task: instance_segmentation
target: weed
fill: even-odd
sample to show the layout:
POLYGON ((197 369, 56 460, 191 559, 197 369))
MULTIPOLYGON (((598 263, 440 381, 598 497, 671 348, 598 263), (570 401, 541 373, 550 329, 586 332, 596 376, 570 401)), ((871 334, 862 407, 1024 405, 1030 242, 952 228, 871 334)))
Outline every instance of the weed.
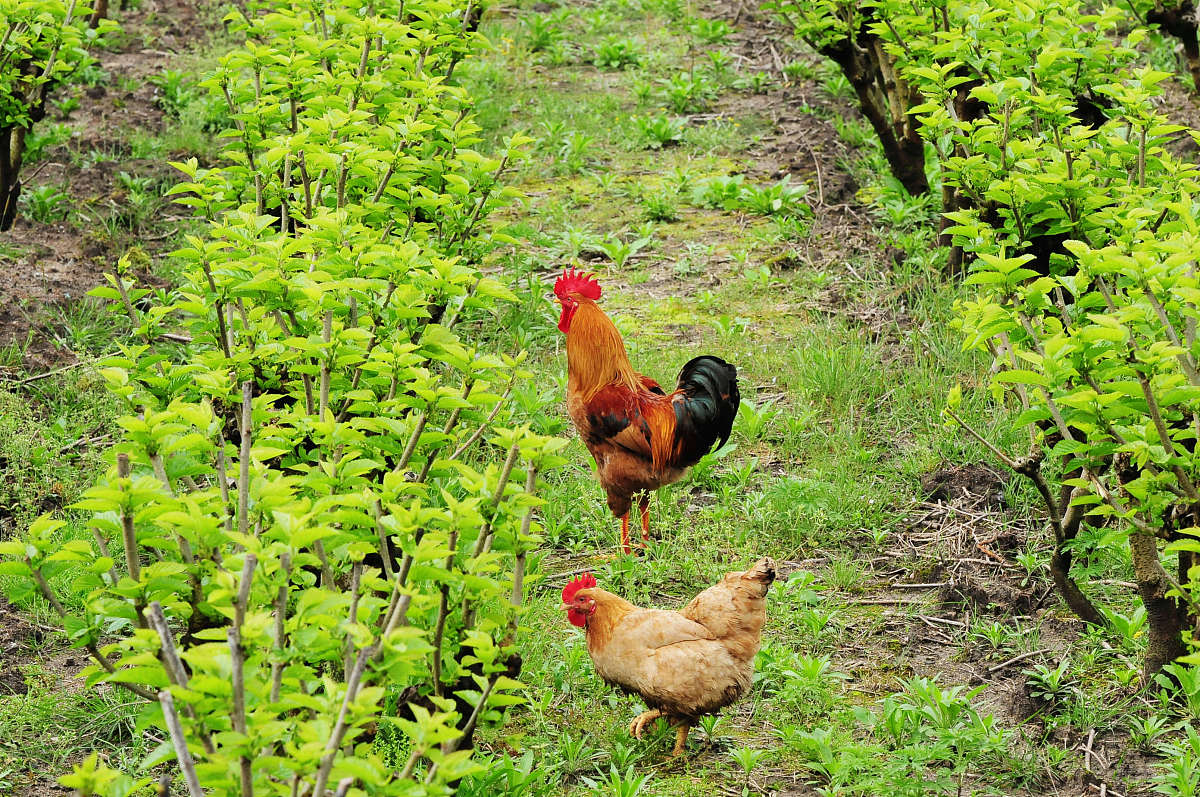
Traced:
POLYGON ((610 767, 607 778, 600 780, 593 778, 583 778, 583 783, 596 795, 604 795, 604 797, 634 797, 641 793, 650 779, 650 774, 635 775, 632 765, 627 766, 622 775, 615 764, 610 767))
POLYGON ((847 144, 853 148, 858 149, 868 147, 874 142, 876 134, 870 125, 857 118, 849 118, 834 114, 831 121, 839 137, 847 144))
POLYGON ((1191 717, 1195 719, 1200 719, 1200 667, 1176 663, 1164 665, 1161 672, 1154 675, 1154 683, 1169 694, 1173 693, 1175 697, 1185 705, 1191 717))
POLYGON ((610 69, 619 69, 640 64, 641 56, 632 42, 616 37, 609 37, 596 46, 593 56, 592 61, 598 67, 610 69))
POLYGON ((1180 724, 1173 722, 1167 717, 1161 714, 1153 713, 1145 717, 1133 716, 1129 719, 1129 730, 1131 742, 1140 749, 1147 751, 1153 750, 1161 739, 1180 728, 1180 724))
POLYGON ((22 193, 21 200, 26 205, 26 212, 33 220, 43 223, 52 223, 66 218, 70 209, 70 200, 62 187, 44 183, 22 193))
POLYGON ((1079 694, 1078 684, 1069 657, 1064 656, 1055 667, 1040 664, 1036 664, 1031 668, 1023 671, 1030 697, 1052 708, 1062 708, 1079 694))
POLYGON ((723 50, 712 50, 707 52, 708 62, 705 66, 705 70, 713 82, 721 86, 731 83, 733 72, 733 57, 723 50))
POLYGON ((581 172, 589 162, 595 139, 577 131, 572 131, 565 136, 558 150, 558 159, 567 172, 574 174, 581 172))
POLYGON ((525 45, 533 52, 549 51, 556 46, 564 35, 561 22, 562 18, 558 14, 551 15, 534 13, 521 16, 521 23, 525 45))
POLYGON ((651 193, 642 196, 643 217, 647 220, 653 222, 673 222, 679 219, 678 205, 670 196, 657 193, 651 193))
POLYGON ((855 92, 849 81, 841 71, 835 67, 824 67, 820 80, 821 87, 831 99, 841 102, 852 102, 856 96, 855 92))
POLYGON ((702 112, 708 108, 716 94, 714 88, 704 77, 686 72, 679 72, 660 82, 663 89, 664 102, 675 112, 682 114, 702 112))
POLYGON ((786 63, 783 67, 783 74, 791 82, 800 82, 810 80, 816 76, 817 70, 810 63, 803 61, 793 61, 786 63))
POLYGON ((618 269, 623 268, 630 259, 645 247, 651 243, 650 238, 640 238, 629 241, 624 241, 616 239, 600 243, 596 246, 618 269))
POLYGON ((743 794, 748 794, 750 777, 754 769, 768 756, 768 752, 747 747, 741 747, 731 751, 730 756, 738 765, 742 769, 745 779, 743 787, 743 794))
POLYGON ((811 209, 803 200, 809 190, 807 185, 791 185, 789 175, 771 186, 745 186, 738 198, 738 206, 750 212, 768 216, 776 215, 789 216, 811 215, 811 209))
POLYGON ((766 72, 758 71, 734 81, 733 87, 737 89, 750 92, 754 94, 764 94, 770 91, 773 85, 773 79, 766 72))
POLYGON ((72 134, 70 127, 62 123, 38 124, 26 137, 24 159, 27 164, 34 164, 45 160, 51 150, 63 145, 71 140, 72 134))
POLYGON ((651 81, 641 78, 636 78, 631 81, 630 88, 631 92, 635 100, 639 106, 647 105, 655 95, 655 86, 651 81))
POLYGON ((705 43, 714 44, 724 43, 735 30, 725 20, 696 17, 689 23, 688 28, 690 33, 705 43))
POLYGON ((634 122, 640 137, 645 147, 652 149, 658 149, 676 144, 682 140, 685 126, 684 120, 663 115, 657 115, 650 117, 635 117, 634 122))

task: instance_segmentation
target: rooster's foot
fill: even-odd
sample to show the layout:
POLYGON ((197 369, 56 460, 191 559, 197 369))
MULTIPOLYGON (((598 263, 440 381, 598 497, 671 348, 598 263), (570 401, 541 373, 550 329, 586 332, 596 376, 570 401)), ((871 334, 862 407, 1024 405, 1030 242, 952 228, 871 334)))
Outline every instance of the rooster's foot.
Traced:
POLYGON ((655 709, 644 712, 634 719, 629 726, 629 733, 640 740, 645 729, 646 725, 663 716, 660 710, 655 709))

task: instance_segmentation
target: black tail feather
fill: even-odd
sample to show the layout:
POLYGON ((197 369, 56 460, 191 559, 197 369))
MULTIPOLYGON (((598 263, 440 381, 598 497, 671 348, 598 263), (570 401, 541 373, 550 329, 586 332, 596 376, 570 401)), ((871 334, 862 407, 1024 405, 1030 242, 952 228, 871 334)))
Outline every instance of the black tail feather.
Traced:
POLYGON ((736 367, 719 358, 705 355, 693 359, 684 365, 678 377, 677 389, 682 391, 686 398, 675 403, 677 465, 685 467, 692 465, 715 447, 720 447, 728 441, 740 402, 736 367))

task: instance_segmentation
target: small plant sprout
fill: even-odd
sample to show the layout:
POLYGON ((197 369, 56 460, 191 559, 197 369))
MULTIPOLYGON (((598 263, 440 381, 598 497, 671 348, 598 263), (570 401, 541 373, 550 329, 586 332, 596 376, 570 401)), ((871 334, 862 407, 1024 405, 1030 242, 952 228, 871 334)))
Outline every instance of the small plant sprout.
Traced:
POLYGON ((710 714, 701 718, 699 724, 702 730, 703 730, 710 745, 713 744, 716 737, 716 728, 720 720, 720 715, 714 714, 710 714))
POLYGON ((677 144, 682 141, 686 123, 681 119, 660 114, 652 117, 638 117, 633 120, 645 148, 658 149, 677 144))
POLYGON ((591 137, 577 131, 572 131, 566 135, 558 149, 558 155, 559 161, 569 173, 576 174, 583 170, 588 164, 595 140, 591 137))
POLYGON ((681 114, 698 113, 707 109, 716 95, 716 91, 702 76, 680 71, 661 83, 666 104, 675 112, 681 114))
POLYGON ((1141 750, 1149 752, 1154 749, 1160 739, 1177 730, 1181 727, 1181 723, 1173 722, 1170 717, 1160 713, 1152 713, 1147 716, 1132 716, 1129 720, 1130 741, 1141 750))
POLYGON ((740 747, 731 751, 730 756, 742 770, 745 778, 743 786, 743 794, 749 794, 749 783, 752 772, 769 754, 768 752, 747 747, 740 747))
POLYGON ((997 620, 992 619, 987 621, 979 620, 972 624, 968 635, 973 639, 985 642, 994 650, 1002 650, 1008 646, 1014 633, 1011 628, 997 620))
POLYGON ((628 770, 642 756, 637 746, 621 741, 617 741, 609 749, 609 753, 612 764, 614 768, 628 770))
POLYGON ((68 214, 70 205, 69 198, 60 186, 46 184, 27 190, 22 198, 27 208, 28 215, 35 221, 43 223, 52 223, 64 219, 68 214))
POLYGON ((654 84, 645 78, 638 77, 632 80, 630 86, 630 90, 635 100, 639 106, 647 105, 653 97, 655 91, 654 84))
POLYGON ((563 35, 559 17, 554 15, 534 14, 528 14, 521 17, 521 24, 524 29, 524 39, 526 45, 532 52, 547 51, 553 48, 559 41, 563 35))
POLYGON ((627 66, 636 65, 640 62, 641 56, 633 44, 627 40, 611 37, 606 39, 597 46, 593 58, 593 63, 600 68, 615 69, 621 69, 627 66))
POLYGON ((608 776, 602 779, 584 778, 583 783, 598 797, 635 797, 641 793, 650 779, 650 774, 637 775, 634 771, 632 764, 626 767, 622 775, 615 764, 610 766, 608 776))
POLYGON ((1026 685, 1030 697, 1040 701, 1048 707, 1056 707, 1061 706, 1077 696, 1079 692, 1076 677, 1072 670, 1070 657, 1064 656, 1054 668, 1043 664, 1036 664, 1022 673, 1026 678, 1026 685))
POLYGON ((1175 695, 1177 699, 1187 707, 1189 713, 1193 719, 1200 719, 1200 667, 1179 663, 1173 663, 1164 666, 1161 672, 1154 676, 1154 683, 1164 690, 1175 695))
POLYGON ((1147 626, 1147 614, 1144 606, 1138 605, 1128 616, 1108 607, 1102 607, 1109 629, 1116 634, 1122 647, 1128 650, 1135 650, 1138 646, 1138 640, 1145 634, 1147 626))
POLYGON ((745 335, 751 323, 749 319, 734 316, 727 314, 722 314, 711 319, 710 323, 720 337, 724 340, 732 340, 745 335))
POLYGON ((689 23, 688 28, 691 33, 702 41, 711 44, 719 44, 725 42, 734 31, 733 27, 723 20, 703 17, 696 17, 689 23))
POLYGON ((722 85, 729 83, 732 75, 733 57, 723 50, 712 50, 707 52, 708 62, 706 71, 715 83, 722 85))
POLYGON ((747 76, 738 79, 734 81, 734 87, 740 90, 748 91, 754 94, 765 94, 770 90, 773 84, 773 80, 769 74, 760 70, 747 76))
POLYGON ((618 238, 597 244, 597 248, 618 268, 622 268, 639 252, 651 243, 650 238, 640 238, 626 242, 618 238))
POLYGON ((735 427, 748 442, 756 442, 761 439, 779 414, 778 410, 774 409, 775 400, 770 400, 757 404, 743 396, 739 409, 735 427))
POLYGON ((642 198, 642 217, 648 221, 657 222, 670 222, 679 220, 679 204, 672 198, 660 193, 650 193, 642 198))

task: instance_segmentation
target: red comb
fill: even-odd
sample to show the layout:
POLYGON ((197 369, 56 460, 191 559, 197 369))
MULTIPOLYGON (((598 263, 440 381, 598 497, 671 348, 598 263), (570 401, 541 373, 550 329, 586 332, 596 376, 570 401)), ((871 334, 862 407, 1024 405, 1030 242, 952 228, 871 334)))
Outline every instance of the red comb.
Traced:
POLYGON ((576 293, 594 301, 599 299, 601 295, 601 286, 591 273, 578 272, 572 267, 565 270, 555 283, 554 292, 559 299, 564 299, 572 293, 576 293))
POLYGON ((589 573, 585 573, 578 578, 570 582, 563 588, 562 595, 562 601, 567 604, 580 589, 591 588, 597 586, 597 580, 589 573))

